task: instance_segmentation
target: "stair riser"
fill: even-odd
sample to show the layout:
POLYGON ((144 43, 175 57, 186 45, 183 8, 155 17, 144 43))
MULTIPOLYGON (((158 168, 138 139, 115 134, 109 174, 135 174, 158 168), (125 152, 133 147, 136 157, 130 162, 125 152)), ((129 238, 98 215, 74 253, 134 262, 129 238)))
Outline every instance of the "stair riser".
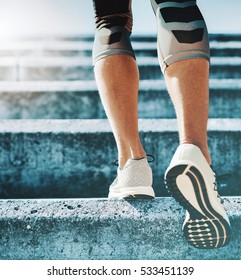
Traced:
MULTIPOLYGON (((51 57, 57 56, 58 57, 62 56, 69 57, 91 57, 92 55, 92 49, 90 48, 91 49, 85 48, 87 49, 62 50, 47 49, 29 50, 0 50, 0 57, 11 57, 9 56, 18 57, 32 57, 36 56, 51 57)), ((241 49, 236 48, 232 48, 226 47, 228 48, 211 48, 210 53, 211 57, 218 57, 222 56, 226 57, 235 56, 241 56, 241 49)), ((157 57, 157 52, 156 48, 145 48, 141 49, 137 48, 139 49, 134 49, 135 55, 138 57, 142 57, 146 56, 151 57, 157 57)))
MULTIPOLYGON (((45 68, 31 67, 24 67, 19 69, 19 75, 18 80, 22 81, 35 80, 33 81, 44 80, 54 81, 57 80, 94 80, 94 75, 92 65, 88 66, 60 67, 49 67, 45 68)), ((216 66, 212 65, 210 71, 210 78, 218 78, 222 79, 226 78, 240 78, 241 66, 237 65, 228 65, 216 66)), ((159 65, 152 66, 148 65, 144 66, 145 65, 139 65, 140 78, 141 80, 146 79, 164 79, 160 69, 159 65)))
MULTIPOLYGON (((106 116, 99 96, 97 90, 69 91, 53 91, 35 92, 34 87, 32 92, 0 92, 0 118, 5 119, 89 119, 106 118, 106 116)), ((145 90, 140 88, 139 95, 139 118, 176 118, 171 100, 166 90, 153 90, 155 89, 145 90)), ((209 114, 210 118, 241 118, 241 90, 216 89, 210 88, 210 110, 209 114)))
MULTIPOLYGON (((0 68, 0 75, 1 73, 0 81, 39 81, 43 80, 50 81, 62 81, 67 80, 71 81, 76 80, 93 80, 94 78, 93 68, 90 61, 90 64, 85 66, 68 65, 58 66, 23 66, 25 65, 20 66, 16 65, 2 66, 0 68)), ((240 78, 241 69, 241 65, 212 65, 210 71, 210 78, 231 79, 236 79, 240 78)), ((163 79, 162 73, 158 64, 154 65, 139 65, 140 79, 163 79)))
MULTIPOLYGON (((98 132, 92 133, 0 133, 0 166, 1 170, 0 183, 0 188, 1 198, 48 197, 107 197, 109 186, 116 176, 116 167, 111 164, 116 158, 117 154, 114 139, 111 132, 98 132)), ((240 182, 241 154, 240 150, 241 144, 241 131, 209 131, 209 143, 213 161, 213 165, 217 173, 220 191, 221 195, 241 195, 240 190, 240 182), (228 173, 227 177, 218 177, 228 173)), ((163 175, 175 150, 178 145, 178 136, 176 132, 167 131, 157 132, 140 132, 141 136, 142 142, 147 152, 155 156, 156 160, 151 165, 153 169, 154 179, 154 188, 158 196, 163 195, 167 195, 164 185, 163 175)))

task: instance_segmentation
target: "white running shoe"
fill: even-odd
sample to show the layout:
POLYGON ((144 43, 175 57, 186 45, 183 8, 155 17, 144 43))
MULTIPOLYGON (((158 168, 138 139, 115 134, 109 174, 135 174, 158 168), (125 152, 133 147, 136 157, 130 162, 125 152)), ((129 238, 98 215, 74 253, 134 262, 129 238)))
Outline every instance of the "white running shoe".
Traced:
POLYGON ((118 168, 117 173, 117 177, 114 181, 110 187, 109 192, 108 198, 154 198, 155 194, 152 185, 152 171, 146 158, 140 159, 129 159, 123 169, 118 168))
POLYGON ((229 243, 231 236, 231 229, 229 220, 217 191, 216 180, 214 172, 206 160, 200 149, 196 146, 191 144, 184 144, 179 146, 165 174, 165 182, 168 189, 171 194, 187 211, 186 218, 183 225, 183 229, 186 240, 194 247, 207 249, 223 247, 229 243))

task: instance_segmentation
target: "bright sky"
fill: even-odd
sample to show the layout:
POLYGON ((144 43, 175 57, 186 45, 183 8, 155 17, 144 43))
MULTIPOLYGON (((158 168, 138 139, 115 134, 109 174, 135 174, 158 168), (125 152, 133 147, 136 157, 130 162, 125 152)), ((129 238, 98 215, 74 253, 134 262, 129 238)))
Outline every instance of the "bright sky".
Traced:
MULTIPOLYGON (((92 4, 92 0, 0 0, 0 37, 15 35, 63 34, 74 34, 93 33, 94 28, 94 24, 92 4)), ((208 25, 209 32, 222 32, 241 33, 241 0, 231 0, 227 1, 217 0, 198 0, 199 5, 208 25)), ((142 33, 156 33, 156 24, 150 4, 149 0, 133 0, 134 27, 133 32, 137 34, 142 33)))

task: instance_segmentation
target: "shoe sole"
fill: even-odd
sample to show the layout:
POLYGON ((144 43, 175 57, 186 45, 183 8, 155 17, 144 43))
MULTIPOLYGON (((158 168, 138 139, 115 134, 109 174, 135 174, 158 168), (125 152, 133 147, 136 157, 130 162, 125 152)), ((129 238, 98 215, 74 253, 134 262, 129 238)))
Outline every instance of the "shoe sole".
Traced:
POLYGON ((109 192, 108 198, 113 199, 152 199, 156 196, 152 187, 134 187, 132 188, 123 188, 119 190, 120 192, 113 190, 109 192))
POLYGON ((154 197, 153 196, 145 195, 130 195, 123 198, 127 200, 130 199, 148 199, 146 200, 154 199, 154 197))
POLYGON ((183 229, 184 235, 189 244, 196 248, 205 249, 212 249, 222 247, 227 245, 231 238, 231 229, 229 223, 213 208, 208 196, 206 184, 201 173, 196 167, 185 164, 174 166, 166 173, 165 183, 169 192, 176 200, 183 207, 188 211, 190 215, 189 219, 184 222, 183 229), (190 178, 199 208, 202 210, 203 214, 198 211, 192 204, 192 203, 185 198, 178 186, 175 179, 180 175, 184 174, 190 178))

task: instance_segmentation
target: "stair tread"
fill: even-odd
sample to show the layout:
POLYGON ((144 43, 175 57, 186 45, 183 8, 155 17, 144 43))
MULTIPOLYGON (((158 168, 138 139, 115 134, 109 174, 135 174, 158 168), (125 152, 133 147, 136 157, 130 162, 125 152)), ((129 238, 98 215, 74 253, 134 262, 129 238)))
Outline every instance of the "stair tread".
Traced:
MULTIPOLYGON (((1 58, 0 62, 0 66, 9 66, 17 64, 21 66, 30 67, 52 67, 57 66, 55 67, 68 66, 88 66, 92 67, 92 58, 88 57, 84 57, 52 56, 36 56, 18 57, 6 56, 1 58)), ((230 56, 228 57, 211 57, 211 65, 241 65, 241 57, 234 57, 230 56)), ((144 56, 142 57, 136 57, 138 65, 149 66, 154 66, 159 64, 157 57, 151 57, 144 56)))
POLYGON ((198 250, 188 245, 183 236, 182 225, 185 215, 184 210, 171 198, 158 198, 146 201, 140 200, 120 200, 110 201, 106 199, 51 200, 0 200, 1 241, 0 252, 1 259, 86 259, 136 259, 164 259, 168 260, 173 259, 179 260, 194 259, 237 259, 241 256, 239 235, 241 222, 240 197, 224 198, 224 204, 230 219, 233 232, 232 240, 227 247, 217 250, 198 250))
MULTIPOLYGON (((7 132, 16 133, 22 132, 27 133, 46 133, 50 132, 55 133, 82 133, 111 132, 111 128, 107 119, 89 119, 79 120, 75 119, 67 120, 52 120, 48 119, 22 120, 24 119, 13 120, 0 120, 0 133, 9 133, 7 132)), ((177 132, 177 123, 176 119, 139 119, 139 127, 140 132, 173 132, 177 132)), ((209 119, 208 124, 208 131, 241 131, 241 119, 237 118, 238 119, 209 119)))
MULTIPOLYGON (((119 218, 130 218, 128 219, 138 218, 146 220, 148 218, 167 219, 166 214, 175 216, 182 208, 172 197, 156 197, 155 199, 149 200, 142 199, 118 200, 110 200, 106 198, 87 198, 65 199, 12 199, 0 200, 0 221, 11 216, 11 218, 19 218, 31 214, 31 217, 43 217, 60 218, 58 217, 73 218, 75 215, 83 218, 86 217, 93 217, 95 220, 97 216, 104 219, 116 217, 117 213, 119 218), (130 202, 139 206, 139 212, 134 208, 130 202), (169 210, 167 214, 166 209, 169 210)), ((241 196, 232 196, 230 197, 222 197, 225 208, 230 216, 235 217, 236 215, 241 217, 241 210, 240 206, 241 200, 241 196)), ((183 215, 184 211, 183 209, 180 214, 183 215)))
MULTIPOLYGON (((0 40, 0 51, 13 50, 19 51, 20 50, 42 50, 65 51, 73 51, 88 50, 92 50, 94 38, 89 41, 85 41, 80 39, 78 40, 66 40, 56 39, 50 38, 46 40, 41 38, 37 40, 26 39, 26 40, 0 40)), ((241 42, 236 40, 222 41, 217 40, 210 38, 210 47, 217 49, 224 49, 228 48, 233 49, 239 49, 241 46, 241 42)), ((148 37, 146 37, 146 41, 142 40, 135 41, 135 37, 132 37, 132 44, 134 49, 139 50, 149 50, 153 49, 154 51, 157 47, 157 44, 155 40, 155 37, 148 41, 148 37)))
MULTIPOLYGON (((0 92, 11 92, 42 91, 76 91, 97 91, 97 86, 95 80, 77 81, 41 81, 0 81, 0 92)), ((210 89, 241 89, 241 79, 210 79, 210 89)), ((156 89, 161 90, 166 89, 166 86, 164 80, 154 80, 151 79, 147 80, 140 80, 140 90, 154 90, 156 89)))

